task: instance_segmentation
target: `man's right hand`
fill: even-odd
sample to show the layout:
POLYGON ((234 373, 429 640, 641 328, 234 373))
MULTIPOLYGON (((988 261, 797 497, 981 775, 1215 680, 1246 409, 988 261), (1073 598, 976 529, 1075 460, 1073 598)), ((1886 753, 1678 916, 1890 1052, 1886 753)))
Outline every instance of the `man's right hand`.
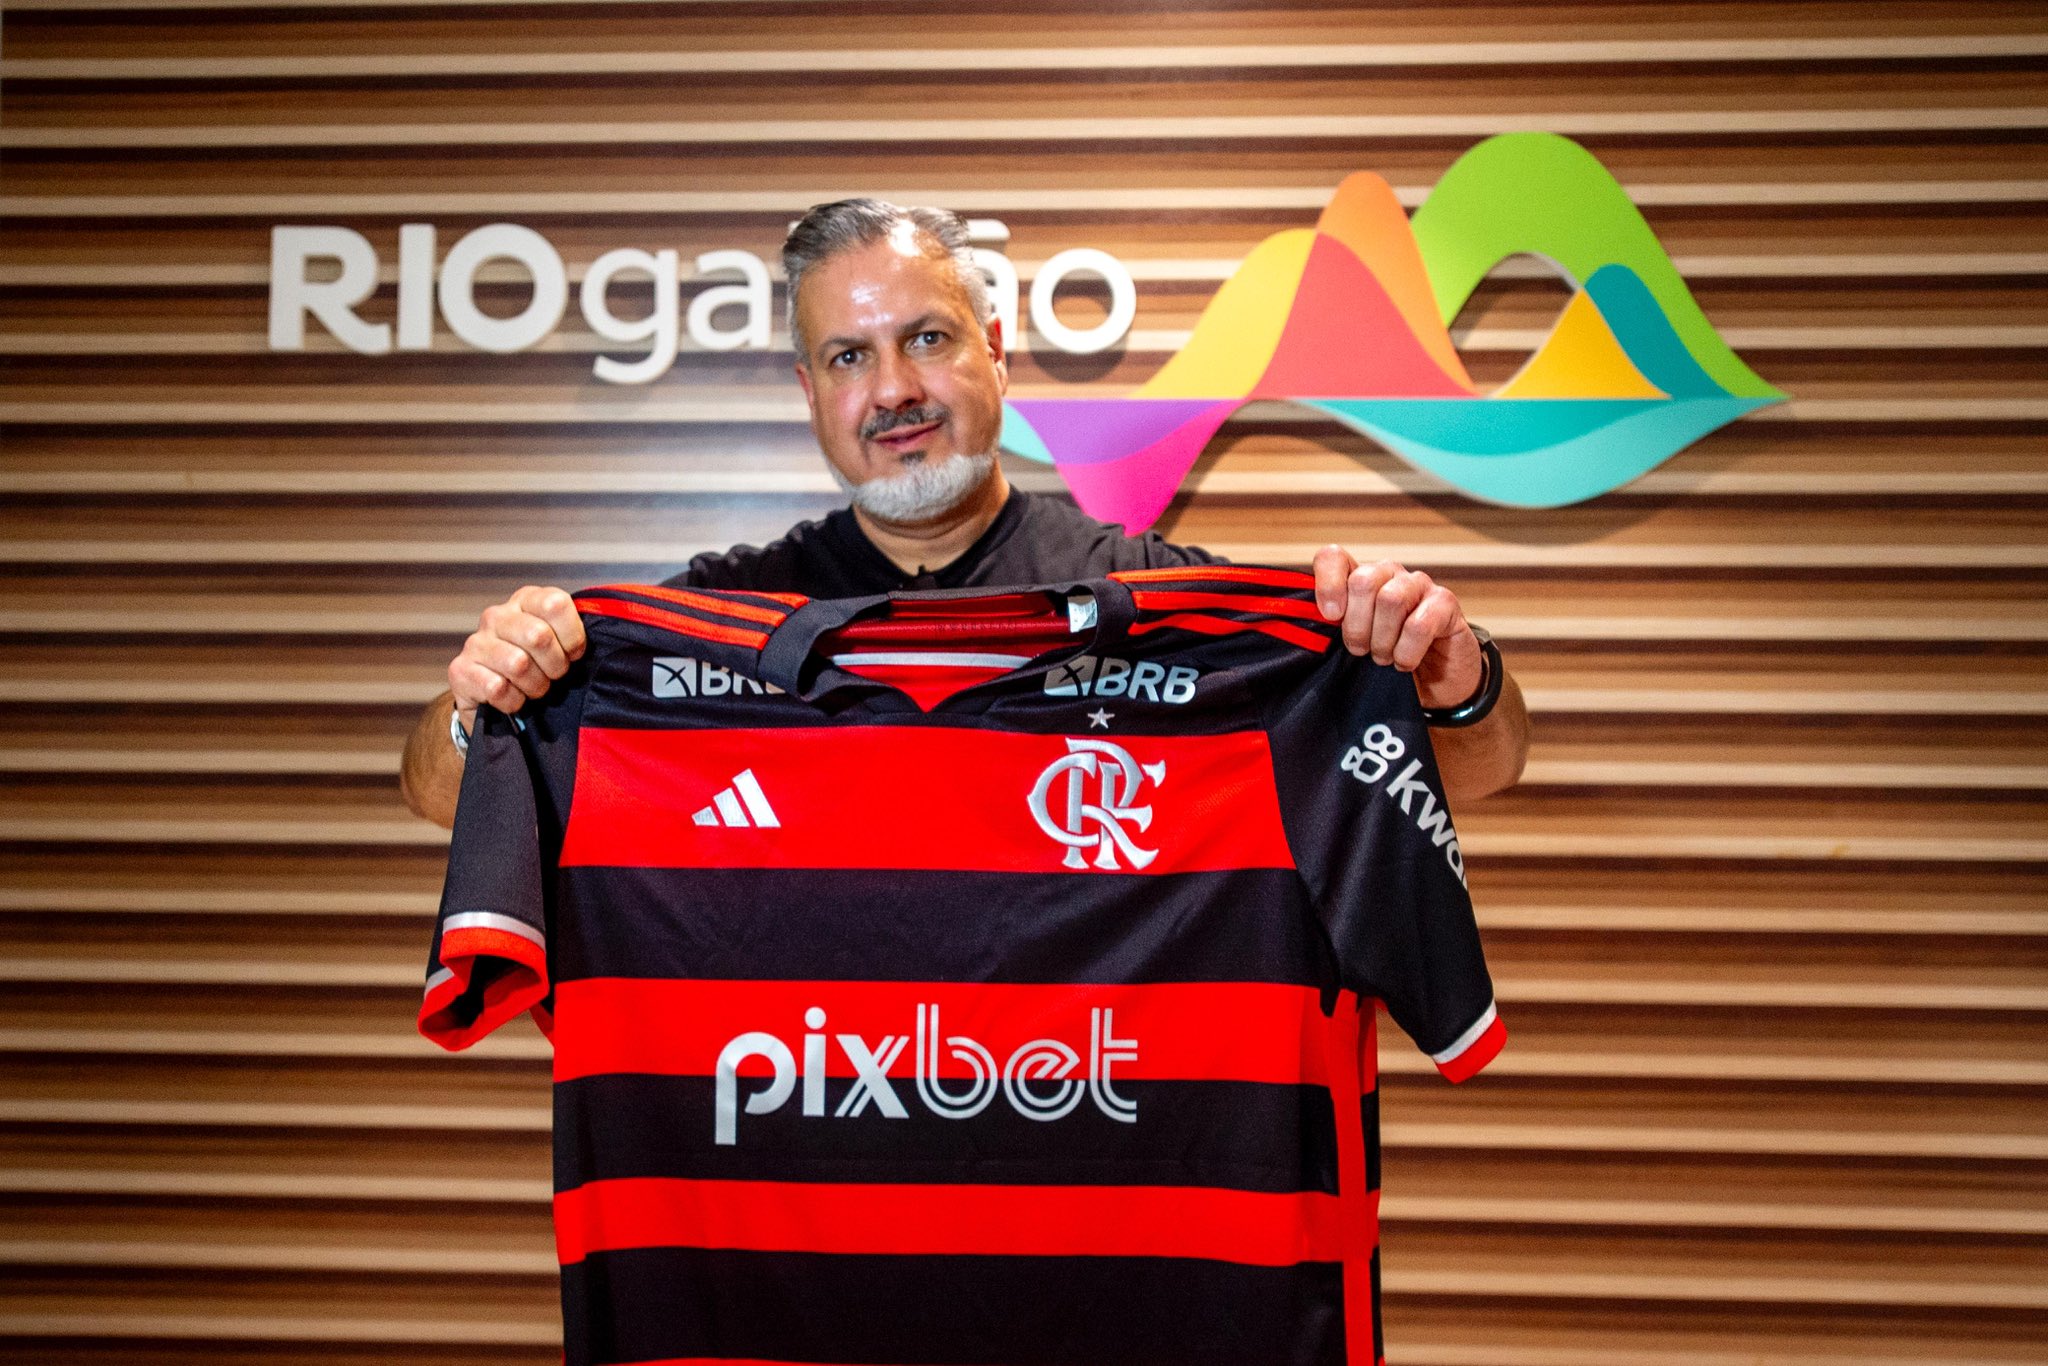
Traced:
POLYGON ((554 679, 562 677, 587 646, 586 636, 569 594, 559 588, 527 586, 482 613, 479 627, 447 669, 450 689, 429 705, 405 746, 400 775, 401 793, 412 812, 445 827, 452 827, 464 766, 449 733, 451 705, 466 731, 473 730, 478 707, 488 704, 510 715, 530 698, 544 697, 554 679))
POLYGON ((482 613, 478 630, 470 635, 447 671, 451 694, 465 730, 472 729, 477 708, 488 704, 507 714, 515 712, 529 699, 544 697, 553 681, 562 677, 587 646, 586 635, 570 595, 560 588, 527 586, 482 613))

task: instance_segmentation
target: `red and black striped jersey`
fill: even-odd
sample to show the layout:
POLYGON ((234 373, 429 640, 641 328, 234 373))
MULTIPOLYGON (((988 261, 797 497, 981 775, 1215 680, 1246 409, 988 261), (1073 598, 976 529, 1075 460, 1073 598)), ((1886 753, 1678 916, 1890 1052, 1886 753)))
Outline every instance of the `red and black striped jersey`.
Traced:
POLYGON ((471 743, 419 1027, 455 1049, 529 1009, 554 1039, 556 1224, 569 1366, 705 1363, 1096 1363, 1113 1366, 1379 1362, 1375 1001, 1455 1081, 1478 1071, 1504 1042, 1451 824, 1411 678, 1349 655, 1316 608, 1307 574, 1222 565, 1142 571, 1018 591, 965 590, 829 601, 763 593, 614 586, 578 595, 591 643, 569 676, 514 721, 486 711, 471 743))

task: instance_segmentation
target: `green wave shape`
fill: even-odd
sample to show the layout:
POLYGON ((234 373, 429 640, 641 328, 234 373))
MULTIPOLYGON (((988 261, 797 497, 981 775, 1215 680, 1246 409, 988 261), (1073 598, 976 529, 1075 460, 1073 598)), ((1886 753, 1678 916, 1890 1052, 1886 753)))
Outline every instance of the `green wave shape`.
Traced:
POLYGON ((1520 132, 1488 138, 1457 159, 1410 219, 1443 322, 1448 326, 1486 275, 1509 255, 1532 252, 1552 259, 1585 287, 1605 265, 1627 266, 1645 287, 1687 353, 1720 389, 1731 396, 1775 401, 1786 396, 1760 378, 1718 337, 1645 219, 1616 180, 1593 155, 1568 138, 1544 132, 1520 132))

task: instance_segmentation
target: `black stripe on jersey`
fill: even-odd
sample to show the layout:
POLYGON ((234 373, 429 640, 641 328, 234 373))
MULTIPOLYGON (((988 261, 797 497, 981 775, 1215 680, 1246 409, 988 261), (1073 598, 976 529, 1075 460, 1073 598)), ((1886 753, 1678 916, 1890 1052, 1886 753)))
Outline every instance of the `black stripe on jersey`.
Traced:
POLYGON ((562 1271, 567 1366, 596 1366, 686 1358, 898 1364, 902 1366, 1233 1366, 1284 1361, 1293 1366, 1344 1366, 1341 1268, 1324 1262, 1277 1268, 1163 1258, 857 1256, 690 1249, 643 1249, 594 1255, 562 1271))
POLYGON ((1379 1123, 1379 1096, 1376 1088, 1363 1094, 1360 1107, 1365 1144, 1366 1174, 1366 1190, 1375 1192, 1381 1188, 1381 1145, 1379 1123))
POLYGON ((1136 1123, 1117 1122, 1086 1102, 1055 1123, 1027 1119, 1000 1098, 969 1121, 942 1119, 919 1101, 911 1078, 892 1079, 908 1117, 888 1119, 872 1104, 860 1116, 836 1117, 835 1110, 856 1084, 851 1078, 829 1081, 824 1116, 804 1116, 795 1096, 773 1113, 739 1116, 735 1145, 714 1144, 714 1082, 710 1078, 615 1074, 558 1083, 555 1089, 555 1185, 561 1191, 595 1180, 637 1177, 924 1184, 1198 1186, 1278 1193, 1337 1190, 1334 1114, 1330 1092, 1321 1086, 1228 1082, 1117 1082, 1117 1092, 1137 1105, 1136 1123))
POLYGON ((601 977, 751 980, 762 975, 763 925, 772 921, 774 976, 784 980, 983 981, 1139 984, 1158 982, 1259 981, 1313 986, 1302 965, 1327 964, 1328 954, 1293 869, 1252 869, 1156 876, 1094 872, 1085 877, 1051 878, 1038 874, 869 870, 645 869, 574 867, 561 870, 552 971, 556 982, 601 977), (1004 924, 1030 924, 1026 942, 1008 943, 1004 924), (819 896, 822 879, 830 879, 830 896, 819 896))

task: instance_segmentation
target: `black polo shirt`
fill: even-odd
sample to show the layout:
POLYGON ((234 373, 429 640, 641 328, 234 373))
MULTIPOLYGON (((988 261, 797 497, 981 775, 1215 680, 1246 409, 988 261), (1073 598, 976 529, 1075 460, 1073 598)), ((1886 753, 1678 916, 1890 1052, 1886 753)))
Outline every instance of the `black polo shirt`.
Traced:
POLYGON ((995 519, 971 547, 948 564, 917 574, 906 574, 869 540, 849 508, 841 508, 818 520, 801 523, 767 547, 739 546, 722 554, 708 552, 694 558, 684 572, 666 581, 669 586, 799 593, 815 598, 853 597, 901 590, 1023 585, 1101 576, 1114 571, 1221 563, 1221 559, 1198 547, 1173 545, 1152 532, 1127 537, 1119 526, 1096 521, 1063 499, 1013 490, 995 519))

